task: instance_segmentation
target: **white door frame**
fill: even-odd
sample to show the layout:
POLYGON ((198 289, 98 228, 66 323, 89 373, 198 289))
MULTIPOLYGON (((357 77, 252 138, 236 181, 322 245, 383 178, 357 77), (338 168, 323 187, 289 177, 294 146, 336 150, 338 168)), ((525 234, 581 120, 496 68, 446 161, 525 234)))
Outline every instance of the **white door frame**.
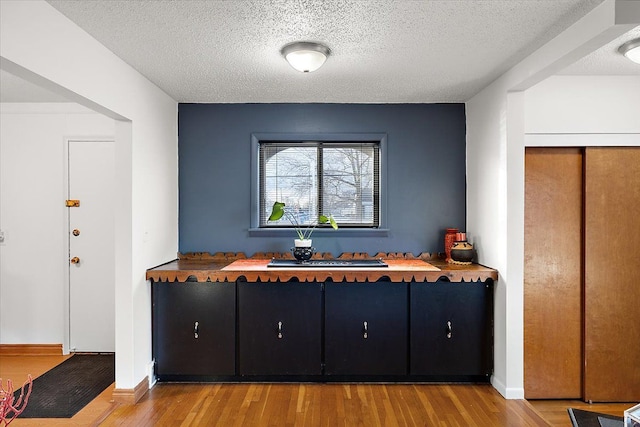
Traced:
MULTIPOLYGON (((64 300, 63 304, 64 316, 63 352, 64 356, 70 353, 70 290, 70 276, 69 272, 70 254, 69 236, 70 232, 69 208, 65 207, 63 230, 65 234, 64 243, 64 252, 62 261, 63 269, 63 294, 64 300)), ((115 143, 113 136, 83 136, 73 137, 69 136, 64 138, 63 145, 63 194, 60 200, 61 206, 64 206, 64 201, 67 199, 69 190, 69 148, 70 142, 110 142, 115 143)))

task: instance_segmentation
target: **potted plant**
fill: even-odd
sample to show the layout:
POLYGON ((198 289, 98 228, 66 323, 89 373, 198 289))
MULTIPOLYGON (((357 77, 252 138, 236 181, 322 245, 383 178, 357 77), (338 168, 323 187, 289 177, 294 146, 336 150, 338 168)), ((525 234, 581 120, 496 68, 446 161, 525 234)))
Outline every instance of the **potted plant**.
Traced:
POLYGON ((298 238, 294 240, 294 248, 291 248, 295 258, 301 261, 305 261, 311 258, 315 250, 312 246, 311 236, 316 227, 320 224, 330 224, 333 229, 338 229, 338 225, 332 215, 327 216, 321 215, 313 222, 307 225, 301 224, 297 216, 285 209, 285 203, 276 201, 272 207, 272 211, 268 219, 270 221, 279 221, 282 217, 286 217, 292 224, 297 234, 298 238))

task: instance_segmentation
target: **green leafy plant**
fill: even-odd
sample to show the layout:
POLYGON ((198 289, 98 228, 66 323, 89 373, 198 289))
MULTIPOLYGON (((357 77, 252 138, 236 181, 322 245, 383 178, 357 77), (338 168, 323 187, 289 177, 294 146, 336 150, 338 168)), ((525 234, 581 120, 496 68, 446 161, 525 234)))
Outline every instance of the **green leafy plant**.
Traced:
POLYGON ((273 205, 271 214, 268 219, 270 221, 275 221, 279 220, 283 217, 286 217, 292 224, 300 240, 305 240, 310 239, 312 233, 319 224, 330 224, 333 229, 338 229, 338 225, 332 215, 327 216, 323 215, 320 215, 317 220, 310 224, 305 226, 299 222, 297 217, 286 209, 285 203, 276 201, 273 205))

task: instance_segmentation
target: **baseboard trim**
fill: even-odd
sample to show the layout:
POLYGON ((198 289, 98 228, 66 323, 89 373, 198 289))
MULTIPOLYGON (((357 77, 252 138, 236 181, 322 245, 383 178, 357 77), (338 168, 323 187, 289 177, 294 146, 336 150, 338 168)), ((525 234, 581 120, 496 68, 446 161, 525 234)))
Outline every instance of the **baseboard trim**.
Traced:
POLYGON ((132 405, 136 404, 144 395, 148 391, 149 387, 149 378, 145 377, 134 389, 122 389, 114 388, 112 395, 112 399, 116 402, 125 404, 132 405))
POLYGON ((504 383, 494 376, 492 376, 491 381, 492 386, 506 399, 515 399, 520 400, 524 399, 524 388, 520 388, 506 387, 504 383))
POLYGON ((63 356, 63 351, 62 344, 0 344, 0 356, 63 356))

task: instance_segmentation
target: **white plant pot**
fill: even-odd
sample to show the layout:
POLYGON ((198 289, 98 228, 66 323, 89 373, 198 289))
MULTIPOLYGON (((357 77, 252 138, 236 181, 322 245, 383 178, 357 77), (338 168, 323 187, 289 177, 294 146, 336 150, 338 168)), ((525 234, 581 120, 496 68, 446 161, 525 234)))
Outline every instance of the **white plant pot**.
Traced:
POLYGON ((312 239, 305 239, 303 240, 299 239, 295 239, 294 242, 294 246, 297 247, 311 247, 312 245, 312 239))

